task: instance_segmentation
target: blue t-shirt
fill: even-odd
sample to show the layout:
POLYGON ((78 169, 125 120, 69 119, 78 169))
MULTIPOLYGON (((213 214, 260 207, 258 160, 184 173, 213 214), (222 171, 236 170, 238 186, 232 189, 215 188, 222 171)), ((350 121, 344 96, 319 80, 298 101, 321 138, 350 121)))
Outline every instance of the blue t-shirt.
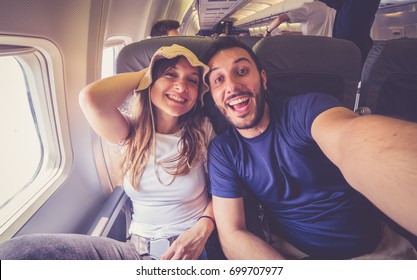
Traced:
POLYGON ((287 99, 273 99, 269 97, 270 122, 267 128, 261 135, 250 139, 242 137, 234 128, 230 128, 213 140, 210 146, 208 164, 210 183, 210 192, 215 196, 226 198, 241 198, 244 190, 255 195, 274 220, 281 236, 298 248, 314 258, 349 258, 369 252, 375 248, 380 238, 380 225, 376 210, 370 202, 348 185, 340 171, 322 152, 311 136, 311 127, 314 119, 322 112, 333 107, 341 106, 340 102, 328 95, 312 93, 287 99))

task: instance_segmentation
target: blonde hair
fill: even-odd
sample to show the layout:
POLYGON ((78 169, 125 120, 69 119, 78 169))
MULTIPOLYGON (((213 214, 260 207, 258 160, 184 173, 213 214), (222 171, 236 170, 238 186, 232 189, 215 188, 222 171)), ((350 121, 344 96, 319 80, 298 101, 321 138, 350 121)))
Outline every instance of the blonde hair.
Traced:
MULTIPOLYGON (((150 90, 146 90, 132 96, 129 105, 130 127, 130 133, 124 144, 125 148, 121 164, 122 176, 129 175, 132 186, 137 190, 139 189, 138 183, 148 163, 152 151, 155 146, 155 130, 152 120, 152 105, 149 98, 150 90)), ((198 111, 201 107, 200 98, 197 99, 194 109, 179 117, 180 133, 180 140, 178 144, 179 155, 173 158, 161 162, 163 168, 170 174, 174 176, 182 176, 187 174, 201 159, 205 160, 207 142, 207 138, 203 129, 203 118, 198 111)), ((152 81, 156 81, 162 74, 167 69, 174 66, 178 62, 179 57, 171 59, 161 59, 156 62, 152 74, 152 81)), ((199 97, 201 94, 201 90, 202 78, 200 78, 199 87, 199 97)))

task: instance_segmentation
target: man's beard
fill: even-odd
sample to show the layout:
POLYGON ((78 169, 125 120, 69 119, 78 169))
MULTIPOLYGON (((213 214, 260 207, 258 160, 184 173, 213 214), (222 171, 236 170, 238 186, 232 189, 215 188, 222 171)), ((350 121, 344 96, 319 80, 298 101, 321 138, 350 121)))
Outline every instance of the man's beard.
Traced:
MULTIPOLYGON (((264 114, 265 106, 265 98, 266 90, 264 90, 261 86, 259 92, 255 100, 256 102, 255 116, 253 119, 248 122, 243 123, 233 122, 233 121, 227 114, 227 110, 223 107, 221 108, 217 106, 221 113, 229 123, 237 129, 243 130, 248 129, 250 129, 256 127, 260 122, 264 114)), ((253 93, 250 93, 250 96, 253 96, 253 93)), ((235 95, 239 97, 239 94, 235 95)), ((224 106, 228 106, 227 104, 224 106)))

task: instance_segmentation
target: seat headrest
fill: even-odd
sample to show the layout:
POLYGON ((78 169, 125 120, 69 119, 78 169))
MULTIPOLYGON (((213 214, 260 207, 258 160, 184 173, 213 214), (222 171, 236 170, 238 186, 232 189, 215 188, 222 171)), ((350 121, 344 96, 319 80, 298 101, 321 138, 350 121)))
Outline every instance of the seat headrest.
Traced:
POLYGON ((134 72, 142 69, 148 66, 153 55, 161 46, 169 46, 173 44, 177 44, 185 47, 191 50, 200 59, 207 50, 213 39, 209 38, 192 36, 165 36, 163 37, 157 37, 136 42, 125 46, 120 52, 116 61, 116 73, 134 72))
POLYGON ((268 37, 258 42, 253 48, 259 58, 264 69, 266 70, 268 79, 268 87, 277 94, 284 96, 291 96, 313 91, 327 93, 337 98, 348 108, 353 109, 357 86, 360 79, 361 67, 361 55, 357 46, 350 41, 341 39, 318 36, 296 35, 283 35, 268 37))

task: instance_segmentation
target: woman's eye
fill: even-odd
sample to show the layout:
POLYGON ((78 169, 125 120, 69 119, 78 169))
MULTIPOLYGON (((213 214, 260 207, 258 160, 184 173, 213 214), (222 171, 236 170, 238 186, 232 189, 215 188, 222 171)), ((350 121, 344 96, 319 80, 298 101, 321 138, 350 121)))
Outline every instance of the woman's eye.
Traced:
POLYGON ((193 84, 197 85, 199 81, 196 79, 189 79, 189 82, 193 84))
POLYGON ((164 76, 170 78, 175 77, 175 74, 172 72, 166 72, 164 76))

